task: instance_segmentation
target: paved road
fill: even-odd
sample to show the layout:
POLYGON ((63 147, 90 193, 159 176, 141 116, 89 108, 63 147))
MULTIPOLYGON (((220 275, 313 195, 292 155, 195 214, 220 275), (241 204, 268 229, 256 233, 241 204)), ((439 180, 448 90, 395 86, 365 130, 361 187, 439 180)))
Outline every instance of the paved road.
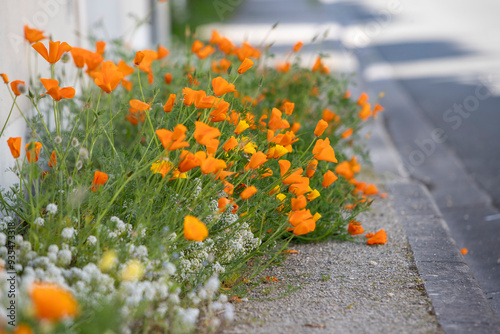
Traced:
POLYGON ((496 216, 500 203, 500 40, 499 2, 491 0, 484 0, 480 4, 463 1, 360 0, 353 2, 334 0, 246 0, 233 16, 231 24, 217 27, 234 40, 243 37, 256 45, 264 39, 275 42, 273 49, 276 53, 287 51, 297 40, 310 41, 315 35, 324 41, 319 45, 305 46, 304 62, 312 62, 317 50, 327 51, 333 56, 327 60, 334 70, 345 72, 357 71, 371 91, 387 90, 385 121, 388 130, 410 176, 425 183, 434 197, 458 246, 469 248, 469 253, 465 258, 497 314, 500 315, 500 215, 496 216), (277 28, 270 32, 270 26, 276 22, 281 22, 277 28))

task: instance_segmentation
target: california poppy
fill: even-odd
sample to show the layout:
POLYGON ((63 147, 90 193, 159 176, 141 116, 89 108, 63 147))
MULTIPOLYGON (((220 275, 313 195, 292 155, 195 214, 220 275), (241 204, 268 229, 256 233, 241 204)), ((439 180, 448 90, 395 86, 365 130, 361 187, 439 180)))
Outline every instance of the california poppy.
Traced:
POLYGON ((43 31, 32 28, 30 28, 26 25, 24 25, 24 34, 25 38, 30 44, 38 42, 43 39, 48 38, 45 36, 43 31))
POLYGON ((367 103, 368 99, 369 99, 368 95, 364 92, 359 96, 357 103, 360 106, 362 106, 367 103))
POLYGON ((201 59, 203 59, 214 53, 217 50, 210 45, 206 45, 208 46, 205 46, 197 52, 196 53, 197 56, 201 59))
POLYGON ((37 318, 40 319, 52 321, 59 321, 67 317, 75 317, 79 312, 78 304, 73 295, 67 290, 53 283, 38 282, 40 283, 33 283, 30 290, 30 297, 34 307, 34 311, 37 318))
POLYGON ((350 128, 346 130, 341 134, 341 136, 344 140, 345 139, 349 138, 352 134, 354 129, 350 128))
POLYGON ((166 73, 164 77, 165 82, 166 84, 170 84, 171 83, 173 79, 173 75, 170 73, 166 73))
POLYGON ((377 232, 370 238, 367 240, 367 244, 369 245, 378 244, 385 244, 387 241, 387 235, 385 231, 385 230, 382 229, 377 232))
POLYGON ((145 56, 144 52, 140 51, 137 51, 135 55, 134 62, 134 63, 136 66, 140 65, 140 64, 144 58, 145 56))
POLYGON ((91 189, 93 192, 96 192, 99 187, 105 183, 108 179, 108 174, 99 171, 95 171, 93 180, 92 184, 91 189))
POLYGON ((238 135, 242 133, 242 132, 248 128, 249 128, 249 124, 246 121, 242 120, 240 120, 235 130, 234 129, 234 133, 238 135))
POLYGON ((307 201, 305 196, 303 195, 301 195, 296 198, 292 198, 291 201, 291 206, 293 211, 297 211, 303 209, 307 206, 307 201))
POLYGON ((328 126, 328 123, 322 119, 320 120, 319 120, 314 131, 314 135, 317 137, 320 137, 324 132, 328 126))
POLYGON ((283 104, 283 109, 286 115, 291 115, 293 113, 295 105, 296 104, 288 101, 283 104))
POLYGON ((52 64, 54 64, 59 61, 61 57, 65 52, 69 52, 72 48, 69 44, 65 42, 61 43, 60 41, 55 42, 53 41, 49 41, 49 52, 42 42, 38 42, 32 45, 33 48, 47 61, 52 64))
POLYGON ((221 197, 220 199, 219 197, 218 204, 219 212, 221 213, 225 211, 228 204, 230 204, 230 200, 226 197, 221 197))
POLYGON ((227 140, 225 144, 223 146, 224 151, 228 152, 229 151, 233 149, 238 146, 238 142, 234 136, 231 137, 231 138, 227 140))
POLYGON ((7 75, 8 74, 2 73, 0 73, 0 77, 2 78, 4 83, 7 84, 9 83, 9 79, 7 75))
POLYGON ((307 196, 307 200, 310 201, 311 201, 317 198, 321 195, 319 191, 315 189, 314 190, 310 192, 307 196))
POLYGON ((54 149, 50 157, 48 164, 49 167, 53 167, 57 166, 57 155, 55 150, 54 149))
POLYGON ((257 189, 255 186, 254 186, 247 187, 247 188, 241 192, 240 197, 241 199, 245 200, 251 197, 257 193, 257 189))
POLYGON ((366 121, 373 113, 371 109, 371 105, 369 103, 365 103, 362 107, 361 111, 359 113, 359 117, 364 121, 366 121))
POLYGON ((191 51, 194 53, 196 53, 202 49, 204 45, 201 41, 197 40, 195 40, 192 45, 191 47, 191 51))
POLYGON ((343 176, 347 179, 349 180, 353 178, 354 177, 354 173, 352 170, 350 165, 348 161, 343 161, 337 165, 335 169, 335 173, 336 173, 343 176))
POLYGON ((247 165, 248 168, 256 169, 263 164, 268 161, 267 157, 266 156, 263 152, 259 151, 255 153, 254 153, 251 158, 248 164, 247 165))
POLYGON ((170 93, 169 98, 163 107, 163 110, 166 112, 171 112, 173 108, 174 102, 175 104, 176 94, 171 94, 170 93))
POLYGON ((18 158, 20 156, 20 152, 22 139, 21 137, 10 137, 7 141, 9 147, 12 155, 14 158, 18 158))
POLYGON ((269 119, 268 125, 269 129, 274 130, 285 129, 289 127, 290 127, 289 123, 285 120, 282 119, 282 114, 280 110, 276 108, 273 108, 271 112, 270 121, 269 119))
POLYGON ((106 42, 102 41, 96 41, 95 44, 96 51, 95 52, 100 55, 104 55, 105 50, 106 46, 106 42))
POLYGON ((221 159, 217 159, 212 156, 212 154, 210 154, 203 159, 203 156, 201 156, 201 160, 202 160, 200 167, 202 173, 206 175, 206 174, 210 174, 212 173, 216 174, 221 170, 227 168, 227 165, 225 161, 221 159))
POLYGON ((10 83, 11 88, 13 92, 16 96, 20 96, 23 92, 21 91, 24 90, 20 87, 24 87, 25 83, 24 81, 19 80, 15 80, 10 83))
POLYGON ((185 137, 186 137, 185 133, 188 129, 183 125, 178 123, 175 127, 173 132, 165 129, 160 129, 156 130, 156 134, 160 140, 163 146, 166 150, 171 151, 190 146, 188 142, 184 141, 185 137))
POLYGON ((94 73, 94 80, 95 84, 101 88, 104 92, 110 93, 115 89, 124 77, 122 72, 118 68, 112 61, 107 61, 102 64, 100 70, 94 73))
POLYGON ((336 159, 334 150, 333 149, 330 144, 329 138, 324 139, 326 140, 318 139, 317 142, 316 142, 312 152, 316 160, 328 161, 332 162, 337 163, 337 159, 336 159))
POLYGON ((216 96, 220 96, 230 92, 235 92, 236 90, 234 84, 229 83, 223 78, 219 76, 219 77, 212 79, 212 84, 214 93, 216 96))
POLYGON ((199 220, 195 217, 190 215, 186 215, 184 219, 184 226, 183 230, 185 239, 192 241, 196 241, 200 242, 207 238, 209 234, 206 225, 199 220))
POLYGON ((315 159, 313 159, 308 165, 306 171, 306 173, 307 177, 311 178, 315 174, 318 163, 319 162, 315 159))
POLYGON ((192 169, 200 166, 202 161, 194 154, 190 152, 186 151, 182 151, 181 157, 182 161, 179 163, 178 167, 179 171, 184 172, 186 172, 192 169))
POLYGON ((245 58, 241 64, 237 71, 239 74, 243 74, 244 73, 254 65, 254 62, 251 60, 247 58, 245 58))
POLYGON ((32 143, 28 143, 25 147, 27 158, 30 163, 36 162, 39 160, 39 156, 42 146, 42 144, 38 142, 34 142, 32 143))
POLYGON ((221 135, 221 133, 219 129, 212 127, 202 122, 196 121, 195 124, 196 128, 194 133, 194 137, 197 142, 202 145, 206 146, 211 145, 214 140, 221 135))
POLYGON ((293 51, 296 52, 300 51, 301 47, 302 49, 303 44, 304 43, 300 41, 296 43, 293 47, 293 51))
POLYGON ((62 99, 70 99, 74 97, 75 95, 75 89, 72 87, 67 87, 61 88, 59 87, 59 83, 57 80, 53 79, 44 79, 40 78, 40 80, 47 91, 47 92, 41 95, 42 96, 46 95, 47 94, 51 96, 55 101, 59 101, 62 99))
POLYGON ((329 187, 332 183, 336 181, 338 178, 332 171, 328 170, 324 175, 323 177, 322 186, 325 188, 329 187))
POLYGON ((352 219, 348 225, 348 233, 352 235, 356 235, 364 233, 364 229, 359 222, 356 221, 352 219))

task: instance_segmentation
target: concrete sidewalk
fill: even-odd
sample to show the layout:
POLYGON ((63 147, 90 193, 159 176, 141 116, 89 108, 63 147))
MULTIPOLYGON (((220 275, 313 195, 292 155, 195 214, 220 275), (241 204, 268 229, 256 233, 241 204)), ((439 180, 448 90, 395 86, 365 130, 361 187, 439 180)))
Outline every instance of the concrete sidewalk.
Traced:
MULTIPOLYGON (((372 181, 389 194, 388 199, 376 201, 372 211, 366 214, 361 220, 366 231, 386 230, 389 238, 386 245, 369 248, 361 237, 359 243, 346 243, 332 242, 292 247, 300 252, 290 256, 283 266, 270 269, 264 276, 275 276, 279 281, 263 284, 251 297, 261 301, 245 301, 237 305, 238 315, 236 326, 228 329, 227 333, 308 333, 312 332, 331 333, 422 333, 489 333, 500 332, 500 323, 452 238, 439 210, 425 187, 406 178, 399 156, 385 129, 382 115, 371 127, 370 150, 376 175, 372 181), (285 292, 288 285, 303 287, 285 298, 272 300, 285 292)), ((265 39, 267 43, 274 42, 272 50, 278 55, 287 51, 300 39, 305 43, 302 55, 305 66, 311 66, 317 52, 329 53, 326 63, 334 72, 351 73, 361 69, 360 62, 365 62, 367 57, 377 57, 372 50, 357 52, 347 49, 344 42, 356 42, 355 36, 350 36, 353 17, 368 19, 377 17, 359 4, 339 1, 275 0, 270 1, 246 0, 229 23, 206 26, 199 35, 207 37, 213 27, 236 42, 247 40, 257 46, 265 39), (308 45, 314 36, 319 36, 320 43, 308 45), (271 31, 271 26, 279 21, 278 27, 271 31)), ((354 96, 362 90, 373 96, 378 95, 365 85, 363 76, 358 74, 354 81, 360 86, 353 89, 354 96)), ((405 100, 405 108, 412 108, 411 101, 405 100)), ((393 91, 398 91, 397 82, 392 82, 393 91)), ((397 96, 386 96, 386 99, 401 99, 397 96)))

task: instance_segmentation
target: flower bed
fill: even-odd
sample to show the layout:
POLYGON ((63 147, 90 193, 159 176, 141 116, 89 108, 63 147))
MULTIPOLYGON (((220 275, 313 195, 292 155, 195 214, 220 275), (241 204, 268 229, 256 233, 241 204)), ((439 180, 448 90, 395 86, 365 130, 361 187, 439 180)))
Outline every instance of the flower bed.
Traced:
MULTIPOLYGON (((377 104, 372 108, 365 93, 354 101, 347 90, 348 80, 333 77, 319 56, 311 70, 299 67, 301 42, 290 51, 286 62, 274 68, 265 65, 269 53, 246 43, 238 47, 214 30, 210 41, 191 40, 191 48, 184 54, 171 52, 162 46, 155 50, 127 51, 119 45, 97 42, 95 52, 52 41, 45 44, 43 32, 26 27, 26 41, 32 45, 32 57, 41 57, 51 69, 51 78, 32 77, 28 88, 23 81, 10 81, 5 73, 1 76, 13 97, 12 112, 18 99, 29 98, 36 116, 28 119, 29 110, 20 110, 32 132, 29 138, 13 137, 7 140, 16 163, 12 170, 20 182, 1 193, 0 209, 4 217, 0 225, 1 303, 7 311, 3 322, 7 331, 28 332, 72 333, 127 332, 184 333, 197 330, 214 332, 231 321, 234 313, 229 299, 242 297, 263 268, 282 258, 290 241, 317 241, 330 238, 347 239, 364 232, 355 216, 367 209, 374 196, 379 195, 376 186, 355 180, 365 153, 359 131, 365 121, 383 109, 377 104), (10 275, 16 283, 14 299, 10 296, 10 275), (13 318, 8 308, 13 299, 16 307, 13 318), (76 75, 68 74, 76 67, 76 75)), ((367 244, 386 243, 383 229, 368 239, 367 244)))

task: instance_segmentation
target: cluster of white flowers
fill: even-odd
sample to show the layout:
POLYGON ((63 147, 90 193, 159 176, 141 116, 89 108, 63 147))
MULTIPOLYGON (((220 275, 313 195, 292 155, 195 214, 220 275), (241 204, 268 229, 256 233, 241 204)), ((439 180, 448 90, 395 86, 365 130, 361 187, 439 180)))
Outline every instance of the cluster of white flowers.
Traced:
POLYGON ((46 209, 49 214, 54 215, 57 213, 58 209, 57 205, 53 203, 51 203, 47 205, 46 209))

